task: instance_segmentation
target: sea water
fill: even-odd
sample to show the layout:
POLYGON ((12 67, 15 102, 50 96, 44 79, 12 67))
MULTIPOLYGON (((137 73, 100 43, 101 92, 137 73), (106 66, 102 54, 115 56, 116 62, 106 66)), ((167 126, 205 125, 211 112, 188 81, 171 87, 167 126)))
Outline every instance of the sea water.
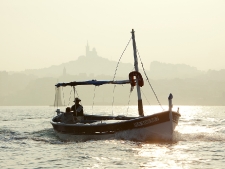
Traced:
MULTIPOLYGON (((0 168, 130 168, 205 168, 225 168, 225 107, 191 106, 179 106, 181 117, 173 136, 173 140, 169 141, 155 142, 146 141, 137 142, 130 140, 91 140, 84 142, 63 142, 57 138, 50 123, 53 116, 56 115, 56 107, 0 107, 0 168)), ((84 106, 85 113, 92 114, 116 115, 137 116, 137 106, 84 106)), ((146 115, 162 111, 159 106, 144 106, 144 111, 146 115)), ((66 108, 60 107, 63 111, 66 108)), ((179 107, 174 107, 175 110, 179 107)), ((167 109, 166 105, 164 108, 167 109)))

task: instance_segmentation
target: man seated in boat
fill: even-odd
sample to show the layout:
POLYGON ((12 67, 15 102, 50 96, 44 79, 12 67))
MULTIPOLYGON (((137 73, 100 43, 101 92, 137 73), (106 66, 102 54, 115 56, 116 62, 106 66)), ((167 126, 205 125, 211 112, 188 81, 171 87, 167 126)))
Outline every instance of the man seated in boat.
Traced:
POLYGON ((73 115, 79 120, 83 120, 83 115, 84 117, 83 110, 83 106, 79 104, 81 103, 78 102, 82 101, 78 98, 75 98, 74 102, 76 103, 71 107, 71 111, 73 111, 73 115), (82 118, 79 118, 80 117, 82 118))
POLYGON ((67 107, 66 110, 66 112, 62 114, 61 119, 61 121, 62 123, 71 124, 75 123, 75 121, 72 113, 70 107, 67 107))

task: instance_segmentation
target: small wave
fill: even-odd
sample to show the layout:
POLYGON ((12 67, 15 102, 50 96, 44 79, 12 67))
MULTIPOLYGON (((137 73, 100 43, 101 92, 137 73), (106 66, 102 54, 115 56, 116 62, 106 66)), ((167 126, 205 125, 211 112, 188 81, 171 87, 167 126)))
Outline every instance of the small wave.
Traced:
POLYGON ((204 132, 198 133, 192 133, 184 134, 177 132, 175 133, 174 134, 173 139, 176 141, 205 141, 209 142, 220 141, 224 142, 225 140, 225 135, 222 133, 202 133, 204 132))
POLYGON ((0 129, 0 134, 3 135, 15 135, 19 133, 19 132, 13 130, 7 129, 0 129))
POLYGON ((30 139, 34 141, 47 143, 52 144, 65 144, 65 142, 57 140, 47 139, 49 138, 45 139, 47 138, 41 138, 31 137, 30 139))
POLYGON ((29 133, 28 132, 29 138, 30 139, 34 141, 43 142, 53 144, 63 144, 63 142, 59 141, 55 134, 53 129, 51 128, 47 128, 49 129, 45 129, 29 133))
POLYGON ((220 121, 222 122, 220 123, 225 123, 225 119, 224 119, 220 121))
POLYGON ((51 141, 50 144, 65 144, 65 142, 60 141, 56 140, 58 141, 51 141))
POLYGON ((0 140, 6 142, 15 140, 19 141, 26 140, 30 140, 43 142, 53 144, 62 144, 62 142, 58 141, 57 137, 56 137, 52 128, 48 129, 44 129, 39 131, 31 132, 25 132, 23 133, 16 131, 8 129, 0 129, 0 140))
POLYGON ((11 143, 15 141, 21 144, 26 144, 26 143, 22 141, 28 139, 28 138, 24 133, 20 133, 20 132, 7 129, 3 129, 1 130, 0 131, 0 142, 1 140, 3 144, 7 144, 11 143))
POLYGON ((12 138, 15 140, 21 140, 28 139, 28 137, 26 136, 16 136, 12 138))
POLYGON ((45 142, 49 142, 49 140, 48 139, 40 138, 32 137, 31 139, 35 141, 45 142))
POLYGON ((49 128, 45 129, 33 132, 29 133, 31 136, 38 137, 54 138, 56 138, 55 133, 54 135, 54 130, 52 128, 49 128))

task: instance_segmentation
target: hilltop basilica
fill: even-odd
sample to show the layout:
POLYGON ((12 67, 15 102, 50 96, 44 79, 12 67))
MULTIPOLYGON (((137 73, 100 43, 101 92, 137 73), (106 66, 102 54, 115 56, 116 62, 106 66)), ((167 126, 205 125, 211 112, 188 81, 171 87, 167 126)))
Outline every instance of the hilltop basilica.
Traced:
POLYGON ((90 51, 89 45, 87 42, 86 51, 86 56, 89 57, 98 57, 97 52, 95 48, 92 49, 92 51, 90 51))

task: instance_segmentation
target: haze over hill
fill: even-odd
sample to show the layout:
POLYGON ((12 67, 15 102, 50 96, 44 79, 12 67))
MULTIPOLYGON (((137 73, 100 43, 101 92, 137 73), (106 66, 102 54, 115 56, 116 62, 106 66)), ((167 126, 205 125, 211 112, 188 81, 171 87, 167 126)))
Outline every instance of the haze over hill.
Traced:
MULTIPOLYGON (((70 62, 52 66, 48 68, 28 70, 21 72, 0 72, 0 105, 54 105, 55 92, 54 85, 58 82, 65 82, 96 79, 99 80, 112 80, 114 75, 117 64, 117 62, 100 57, 95 50, 90 50, 87 48, 85 55, 81 56, 76 60, 70 62)), ((169 93, 173 93, 175 104, 186 105, 225 105, 223 101, 225 98, 225 78, 225 70, 215 71, 216 70, 201 71, 194 67, 183 64, 171 64, 155 61, 150 64, 150 70, 145 69, 145 73, 141 70, 144 80, 145 88, 142 89, 144 105, 148 105, 150 100, 151 105, 157 105, 158 103, 146 79, 145 74, 146 73, 154 90, 162 105, 163 104, 167 104, 167 98, 169 93)), ((92 86, 80 86, 76 87, 84 105, 112 105, 112 98, 115 97, 114 105, 126 105, 129 103, 135 105, 137 104, 136 92, 134 91, 129 99, 130 85, 117 86, 115 91, 113 94, 113 85, 108 85, 95 88, 92 86)), ((128 73, 135 69, 132 64, 120 62, 117 68, 116 75, 116 79, 128 79, 128 73)), ((61 100, 63 104, 68 105, 72 104, 73 93, 69 87, 62 90, 61 100)))
MULTIPOLYGON (((147 0, 139 1, 104 1, 100 0, 90 1, 76 1, 72 0, 62 1, 47 0, 43 1, 29 1, 25 0, 15 1, 6 1, 0 1, 0 18, 1 24, 0 39, 0 105, 53 105, 55 94, 54 84, 58 82, 65 82, 77 80, 107 79, 111 80, 116 72, 116 79, 127 79, 129 72, 133 70, 133 50, 130 41, 131 37, 130 30, 135 29, 137 49, 145 68, 145 72, 142 70, 140 61, 140 70, 145 81, 143 92, 143 103, 148 104, 145 98, 149 99, 151 104, 158 104, 150 88, 145 90, 149 84, 144 76, 146 72, 154 90, 162 104, 167 104, 168 93, 174 93, 174 104, 193 105, 224 105, 225 95, 225 69, 224 45, 225 41, 225 3, 221 0, 216 1, 208 0, 188 1, 172 0, 151 1, 147 0), (86 45, 87 40, 96 46, 97 50, 86 45), (125 48, 127 49, 117 68, 117 63, 125 48)), ((116 86, 115 94, 110 86, 82 88, 78 87, 80 96, 84 105, 93 104, 112 104, 112 95, 115 95, 115 104, 127 104, 130 98, 130 104, 136 105, 137 101, 135 91, 129 99, 130 85, 116 86), (93 91, 95 91, 95 100, 93 91)), ((65 96, 70 96, 70 91, 65 90, 65 96)))
MULTIPOLYGON (((114 61, 111 61, 108 59, 98 56, 96 49, 94 47, 91 51, 88 44, 87 44, 86 48, 85 55, 79 56, 77 60, 75 60, 65 63, 63 63, 59 65, 55 65, 47 68, 41 69, 31 69, 23 71, 22 73, 29 75, 30 74, 35 75, 39 77, 57 77, 62 74, 62 70, 68 74, 73 75, 84 74, 88 76, 105 75, 113 75, 115 71, 118 62, 114 61)), ((121 71, 117 71, 119 72, 119 76, 126 76, 128 75, 127 71, 128 73, 132 67, 132 64, 128 63, 120 63, 121 65, 119 66, 123 69, 121 71)))
MULTIPOLYGON (((95 76, 102 75, 109 76, 113 77, 115 70, 118 77, 128 78, 128 73, 135 69, 134 68, 133 64, 120 62, 112 61, 108 59, 98 56, 97 51, 94 47, 91 51, 88 43, 86 47, 85 55, 80 56, 77 60, 72 61, 58 65, 51 66, 47 68, 39 69, 31 69, 23 71, 21 73, 38 76, 39 78, 44 77, 57 77, 62 74, 75 75, 80 75, 85 77, 94 78, 95 76)), ((204 71, 201 71, 194 67, 189 66, 184 64, 169 64, 163 63, 155 61, 150 64, 145 62, 143 66, 150 65, 148 70, 148 66, 144 68, 148 75, 152 79, 163 79, 180 78, 184 79, 185 78, 192 78, 204 74, 204 71)), ((143 71, 140 60, 139 61, 140 71, 143 71)), ((134 58, 131 54, 131 60, 134 58)))

